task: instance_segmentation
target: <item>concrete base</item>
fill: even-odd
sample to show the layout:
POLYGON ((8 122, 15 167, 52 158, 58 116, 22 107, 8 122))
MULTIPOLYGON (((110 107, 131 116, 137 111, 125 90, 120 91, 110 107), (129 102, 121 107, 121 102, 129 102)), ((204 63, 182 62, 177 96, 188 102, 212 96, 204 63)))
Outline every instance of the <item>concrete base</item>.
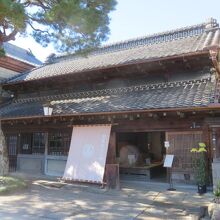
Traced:
POLYGON ((67 158, 67 156, 52 156, 48 155, 46 158, 45 163, 45 174, 48 175, 54 176, 61 177, 63 176, 66 164, 67 158))
POLYGON ((40 174, 40 173, 43 174, 44 170, 44 155, 35 155, 29 154, 31 155, 25 154, 18 154, 17 159, 17 167, 18 171, 23 172, 28 172, 40 174))
POLYGON ((46 155, 48 156, 43 155, 23 154, 18 154, 17 159, 17 170, 20 172, 29 173, 40 174, 44 174, 52 176, 62 177, 63 176, 66 164, 67 158, 66 156, 54 156, 46 155))
POLYGON ((195 184, 195 178, 194 174, 185 173, 177 172, 172 172, 172 178, 173 182, 180 183, 191 184, 195 184))

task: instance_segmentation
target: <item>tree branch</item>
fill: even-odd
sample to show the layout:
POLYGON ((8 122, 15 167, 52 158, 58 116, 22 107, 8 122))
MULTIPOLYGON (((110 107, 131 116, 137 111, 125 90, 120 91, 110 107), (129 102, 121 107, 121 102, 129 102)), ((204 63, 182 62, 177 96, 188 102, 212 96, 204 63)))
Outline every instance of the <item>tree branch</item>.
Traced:
POLYGON ((18 32, 16 28, 11 32, 11 33, 7 35, 3 34, 0 34, 0 42, 6 42, 11 40, 15 40, 15 37, 18 32))
POLYGON ((31 22, 27 21, 29 22, 27 22, 34 31, 43 32, 50 34, 48 31, 39 29, 34 27, 31 22))
POLYGON ((42 24, 46 24, 47 23, 46 20, 42 19, 38 19, 30 16, 30 15, 27 14, 27 17, 31 20, 35 22, 42 23, 42 24))
POLYGON ((50 9, 50 7, 45 5, 44 3, 43 5, 43 2, 39 0, 35 0, 38 2, 34 2, 29 0, 23 3, 24 7, 27 7, 31 5, 35 6, 40 7, 46 11, 46 10, 50 9))
POLYGON ((46 10, 46 9, 50 9, 48 6, 44 5, 42 1, 41 0, 37 0, 38 3, 39 1, 39 5, 40 4, 42 8, 46 10))

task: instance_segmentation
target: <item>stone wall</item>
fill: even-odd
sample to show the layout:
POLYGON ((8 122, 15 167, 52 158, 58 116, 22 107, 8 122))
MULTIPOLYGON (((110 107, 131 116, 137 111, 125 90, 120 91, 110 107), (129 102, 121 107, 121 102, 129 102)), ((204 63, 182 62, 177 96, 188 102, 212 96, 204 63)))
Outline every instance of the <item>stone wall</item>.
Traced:
POLYGON ((0 176, 2 175, 6 175, 8 174, 9 166, 8 156, 6 144, 5 139, 5 137, 3 133, 1 127, 1 123, 0 126, 0 176))

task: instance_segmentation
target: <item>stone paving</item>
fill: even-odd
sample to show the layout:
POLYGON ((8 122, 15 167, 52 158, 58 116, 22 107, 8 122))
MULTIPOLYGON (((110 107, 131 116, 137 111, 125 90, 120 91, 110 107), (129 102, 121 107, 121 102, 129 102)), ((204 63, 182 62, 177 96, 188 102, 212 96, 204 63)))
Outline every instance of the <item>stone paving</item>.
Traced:
POLYGON ((14 219, 19 220, 36 220, 41 219, 62 220, 60 219, 69 220, 130 220, 134 219, 139 220, 147 219, 151 220, 162 219, 198 219, 199 206, 207 206, 212 199, 211 192, 199 197, 194 188, 186 190, 180 189, 171 192, 166 190, 167 185, 141 184, 127 182, 122 184, 121 190, 105 190, 95 186, 64 184, 59 184, 46 180, 35 180, 27 190, 19 192, 15 194, 6 196, 0 196, 0 220, 10 220, 14 219))

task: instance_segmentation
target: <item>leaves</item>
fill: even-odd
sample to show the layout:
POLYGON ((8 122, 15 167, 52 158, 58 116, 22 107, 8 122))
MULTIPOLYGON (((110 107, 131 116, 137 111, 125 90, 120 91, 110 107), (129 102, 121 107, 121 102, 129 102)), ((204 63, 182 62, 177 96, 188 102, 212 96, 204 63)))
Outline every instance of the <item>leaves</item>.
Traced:
POLYGON ((217 185, 215 191, 214 189, 214 193, 215 197, 216 197, 220 198, 220 180, 217 185))
POLYGON ((3 48, 0 48, 0 57, 4 57, 5 56, 5 52, 3 48))
POLYGON ((53 43, 56 49, 61 52, 65 51, 70 52, 79 52, 88 51, 100 45, 102 41, 107 40, 109 33, 109 27, 108 27, 110 20, 109 13, 116 7, 116 0, 61 0, 57 1, 41 0, 0 0, 0 28, 2 29, 0 32, 0 41, 3 42, 9 40, 5 37, 10 35, 8 33, 15 30, 20 33, 25 33, 27 27, 31 27, 31 34, 35 39, 39 43, 46 47, 49 43, 53 43))
POLYGON ((198 144, 200 148, 205 148, 206 146, 206 144, 204 143, 200 143, 198 144))
POLYGON ((206 166, 207 166, 206 162, 206 158, 205 153, 207 152, 206 148, 206 144, 204 143, 198 143, 198 146, 193 148, 192 148, 190 152, 194 153, 194 157, 195 156, 192 160, 193 161, 193 165, 195 172, 195 176, 198 184, 205 185, 207 181, 207 173, 206 166))
POLYGON ((205 149, 206 148, 200 147, 197 152, 199 153, 206 152, 208 151, 205 149))
POLYGON ((10 0, 0 0, 0 18, 1 26, 6 28, 9 29, 13 29, 15 28, 21 31, 22 31, 25 29, 26 25, 25 20, 26 20, 26 16, 24 6, 20 3, 16 1, 10 0))
POLYGON ((206 144, 204 143, 198 143, 198 147, 195 147, 190 150, 190 152, 197 153, 202 153, 207 152, 206 148, 206 144))
POLYGON ((192 148, 190 152, 197 152, 197 148, 192 148))

